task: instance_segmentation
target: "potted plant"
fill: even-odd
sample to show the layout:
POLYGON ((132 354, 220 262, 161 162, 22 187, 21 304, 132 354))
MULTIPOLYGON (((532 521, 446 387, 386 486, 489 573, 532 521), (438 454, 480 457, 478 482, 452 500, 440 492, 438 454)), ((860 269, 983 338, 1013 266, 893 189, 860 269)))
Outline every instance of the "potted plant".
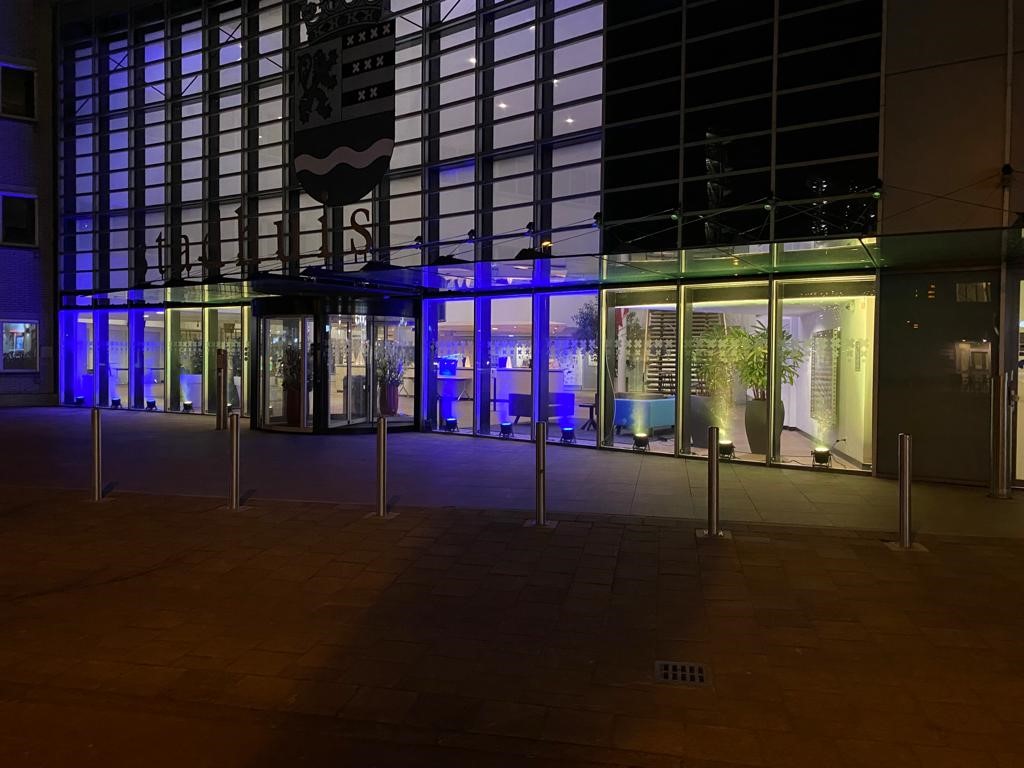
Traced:
POLYGON ((577 340, 583 342, 585 351, 588 355, 597 353, 597 342, 599 333, 600 321, 597 301, 591 300, 584 303, 571 317, 571 321, 576 328, 575 336, 577 340))
POLYGON ((721 439, 727 439, 730 428, 733 403, 733 391, 737 377, 738 366, 744 349, 745 333, 741 328, 729 328, 723 325, 717 325, 709 328, 695 337, 691 344, 691 362, 694 379, 691 389, 687 422, 691 445, 700 448, 707 448, 707 427, 719 426, 721 439))
MULTIPOLYGON (((739 367, 740 380, 751 393, 752 399, 747 405, 745 413, 745 428, 751 453, 767 454, 769 429, 767 395, 769 371, 768 348, 768 329, 759 320, 752 331, 744 331, 744 341, 739 367)), ((804 358, 804 350, 788 331, 783 330, 776 351, 781 383, 792 385, 799 375, 800 366, 804 358)), ((784 405, 780 397, 776 402, 777 417, 773 436, 775 443, 780 439, 785 416, 784 405)))
POLYGON ((392 416, 398 414, 399 389, 403 379, 405 362, 405 358, 402 347, 398 343, 391 341, 379 341, 375 347, 375 372, 379 390, 379 411, 381 416, 392 416))
POLYGON ((290 344, 284 348, 278 361, 277 374, 281 380, 281 384, 285 394, 285 411, 286 425, 292 427, 301 427, 303 385, 302 376, 303 363, 302 352, 299 347, 290 344))

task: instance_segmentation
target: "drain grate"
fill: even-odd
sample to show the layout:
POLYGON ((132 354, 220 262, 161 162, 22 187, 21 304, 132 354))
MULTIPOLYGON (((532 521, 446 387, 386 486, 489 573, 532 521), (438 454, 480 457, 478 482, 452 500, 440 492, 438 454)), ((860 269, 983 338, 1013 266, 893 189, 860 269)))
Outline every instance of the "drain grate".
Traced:
POLYGON ((686 662, 664 661, 655 661, 655 677, 657 682, 677 685, 700 686, 706 686, 711 684, 710 668, 703 664, 686 662))

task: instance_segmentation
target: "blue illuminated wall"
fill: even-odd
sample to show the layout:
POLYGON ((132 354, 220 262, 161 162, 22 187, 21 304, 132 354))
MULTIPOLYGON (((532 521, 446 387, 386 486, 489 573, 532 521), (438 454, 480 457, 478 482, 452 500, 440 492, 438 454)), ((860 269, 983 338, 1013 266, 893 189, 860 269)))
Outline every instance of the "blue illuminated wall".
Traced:
MULTIPOLYGON (((4 0, 0 5, 0 66, 35 73, 34 116, 16 115, 0 107, 0 196, 30 201, 35 212, 36 236, 23 242, 0 229, 0 320, 6 354, 0 361, 0 405, 46 404, 54 401, 55 378, 53 330, 53 298, 52 171, 52 139, 51 38, 50 5, 29 0, 4 0), (32 354, 30 364, 23 365, 25 349, 32 354), (22 332, 25 327, 32 328, 28 335, 22 332)), ((1 206, 0 220, 6 208, 13 221, 14 210, 1 206)))

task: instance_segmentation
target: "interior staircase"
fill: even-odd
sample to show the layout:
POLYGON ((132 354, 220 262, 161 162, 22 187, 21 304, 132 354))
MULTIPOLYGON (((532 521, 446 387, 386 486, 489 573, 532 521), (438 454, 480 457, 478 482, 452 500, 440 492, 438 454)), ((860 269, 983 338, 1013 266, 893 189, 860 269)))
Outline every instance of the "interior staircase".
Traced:
POLYGON ((651 310, 648 314, 645 348, 646 352, 644 374, 646 392, 670 395, 676 394, 677 382, 677 354, 678 324, 676 312, 669 310, 651 310))

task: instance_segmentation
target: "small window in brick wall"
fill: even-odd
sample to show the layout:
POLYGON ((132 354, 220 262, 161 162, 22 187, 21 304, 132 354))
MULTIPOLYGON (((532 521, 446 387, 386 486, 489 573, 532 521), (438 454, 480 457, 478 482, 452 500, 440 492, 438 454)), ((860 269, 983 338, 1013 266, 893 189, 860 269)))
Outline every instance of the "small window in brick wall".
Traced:
POLYGON ((32 119, 36 117, 35 94, 35 74, 33 70, 4 65, 0 65, 0 115, 32 119))
POLYGON ((36 210, 36 199, 32 197, 0 193, 0 243, 7 245, 22 245, 35 246, 37 241, 36 210))

